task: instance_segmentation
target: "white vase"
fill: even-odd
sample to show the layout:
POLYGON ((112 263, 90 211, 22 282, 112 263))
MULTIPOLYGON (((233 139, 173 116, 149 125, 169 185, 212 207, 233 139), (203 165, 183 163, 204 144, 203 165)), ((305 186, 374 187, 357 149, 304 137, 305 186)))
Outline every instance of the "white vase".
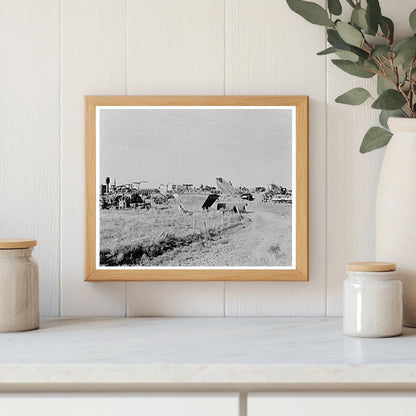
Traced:
POLYGON ((386 149, 381 169, 376 202, 376 259, 382 261, 391 261, 397 264, 399 276, 403 283, 404 326, 416 327, 416 119, 391 117, 388 122, 389 127, 393 135, 386 149))

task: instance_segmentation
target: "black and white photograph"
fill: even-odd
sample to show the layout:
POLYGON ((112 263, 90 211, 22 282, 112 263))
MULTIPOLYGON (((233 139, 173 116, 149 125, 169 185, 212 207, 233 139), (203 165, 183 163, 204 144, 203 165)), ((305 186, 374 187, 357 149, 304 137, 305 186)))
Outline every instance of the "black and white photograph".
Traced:
POLYGON ((187 106, 136 106, 112 107, 97 107, 96 163, 97 207, 97 268, 260 268, 289 269, 294 267, 295 240, 295 176, 296 112, 294 107, 272 106, 221 107, 187 106))

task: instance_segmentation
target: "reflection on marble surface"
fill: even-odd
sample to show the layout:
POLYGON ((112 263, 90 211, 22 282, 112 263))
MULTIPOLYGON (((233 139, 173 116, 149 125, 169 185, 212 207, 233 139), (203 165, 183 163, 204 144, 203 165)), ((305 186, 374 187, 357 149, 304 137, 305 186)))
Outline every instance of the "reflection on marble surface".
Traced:
POLYGON ((361 339, 342 336, 342 319, 324 318, 110 318, 106 319, 66 319, 41 321, 41 330, 24 333, 0 334, 0 383, 26 379, 35 382, 44 380, 82 382, 104 381, 123 382, 202 382, 224 383, 240 382, 263 383, 378 382, 416 382, 416 330, 405 328, 403 337, 378 339, 361 339))

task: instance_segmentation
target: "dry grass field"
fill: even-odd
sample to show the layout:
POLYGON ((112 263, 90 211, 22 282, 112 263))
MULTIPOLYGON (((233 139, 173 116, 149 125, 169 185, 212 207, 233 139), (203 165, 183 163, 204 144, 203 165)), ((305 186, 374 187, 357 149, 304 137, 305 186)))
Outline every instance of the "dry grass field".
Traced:
MULTIPOLYGON (((291 266, 292 249, 291 238, 292 234, 291 213, 291 206, 285 204, 263 203, 255 201, 248 202, 247 213, 242 214, 216 211, 216 203, 209 211, 202 211, 201 206, 208 195, 196 194, 181 194, 178 201, 171 199, 168 204, 154 205, 148 210, 118 210, 112 209, 100 211, 100 265, 105 266, 174 266, 193 267, 197 266, 218 267, 257 266, 291 266), (187 211, 188 215, 180 211, 178 203, 187 211)), ((240 198, 233 198, 236 202, 241 203, 240 198)), ((218 201, 225 202, 229 202, 221 197, 218 201)))

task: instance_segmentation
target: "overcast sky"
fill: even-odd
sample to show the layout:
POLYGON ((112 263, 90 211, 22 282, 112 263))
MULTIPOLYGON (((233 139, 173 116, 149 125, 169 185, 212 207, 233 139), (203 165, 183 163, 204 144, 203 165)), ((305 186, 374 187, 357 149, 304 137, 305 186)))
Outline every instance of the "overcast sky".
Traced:
POLYGON ((111 176, 111 184, 115 176, 118 184, 144 180, 150 181, 142 187, 157 187, 161 184, 175 184, 190 183, 196 186, 203 184, 216 186, 216 176, 232 181, 233 185, 251 187, 265 185, 272 183, 292 188, 292 132, 292 113, 290 109, 241 109, 100 109, 100 182, 104 183, 107 176, 111 176))

